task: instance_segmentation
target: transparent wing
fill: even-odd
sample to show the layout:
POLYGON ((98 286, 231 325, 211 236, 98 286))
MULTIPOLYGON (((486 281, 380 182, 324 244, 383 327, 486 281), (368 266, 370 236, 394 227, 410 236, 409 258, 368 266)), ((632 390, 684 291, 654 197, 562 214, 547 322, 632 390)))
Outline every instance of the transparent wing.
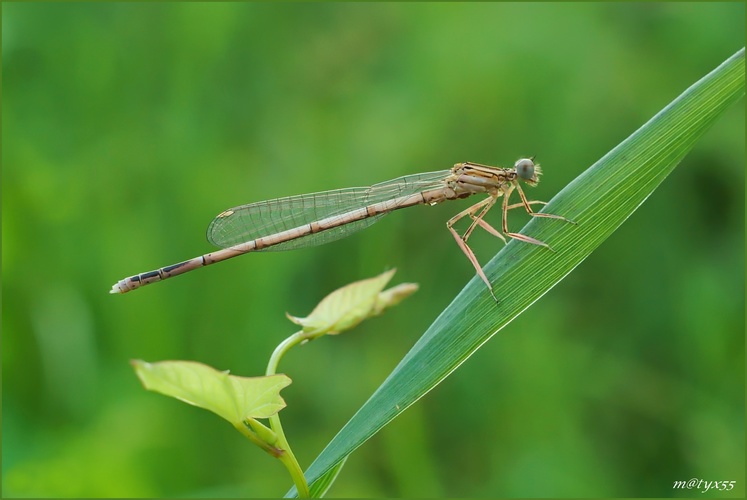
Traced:
MULTIPOLYGON (((340 189, 310 194, 286 197, 244 205, 224 211, 213 220, 207 229, 207 238, 214 245, 225 248, 248 242, 258 238, 275 234, 320 220, 345 214, 351 211, 377 203, 441 187, 451 171, 446 170, 435 172, 409 175, 368 187, 340 189)), ((375 216, 305 236, 266 248, 266 251, 288 250, 319 245, 340 239, 373 224, 386 214, 380 214, 375 216)))

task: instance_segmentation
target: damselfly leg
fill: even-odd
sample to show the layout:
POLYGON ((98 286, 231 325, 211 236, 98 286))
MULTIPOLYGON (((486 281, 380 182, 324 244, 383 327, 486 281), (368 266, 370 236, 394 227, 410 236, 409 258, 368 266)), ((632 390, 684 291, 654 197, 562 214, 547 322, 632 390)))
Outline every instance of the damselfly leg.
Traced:
POLYGON ((447 227, 455 239, 458 245, 476 270, 479 277, 485 282, 494 300, 498 301, 494 293, 491 285, 471 248, 466 243, 474 230, 478 225, 490 234, 499 238, 506 243, 504 235, 514 239, 545 247, 552 251, 551 247, 544 242, 523 234, 510 232, 508 228, 507 215, 509 210, 520 207, 524 207, 528 214, 535 217, 553 218, 575 224, 575 222, 558 215, 534 212, 531 207, 532 204, 547 205, 546 201, 528 200, 518 184, 513 184, 503 193, 502 214, 502 233, 485 221, 484 217, 495 204, 500 194, 492 195, 452 217, 447 223, 447 227), (470 217, 472 221, 467 230, 460 236, 454 228, 454 224, 466 216, 470 217), (507 204, 513 189, 517 189, 522 201, 511 205, 507 204))

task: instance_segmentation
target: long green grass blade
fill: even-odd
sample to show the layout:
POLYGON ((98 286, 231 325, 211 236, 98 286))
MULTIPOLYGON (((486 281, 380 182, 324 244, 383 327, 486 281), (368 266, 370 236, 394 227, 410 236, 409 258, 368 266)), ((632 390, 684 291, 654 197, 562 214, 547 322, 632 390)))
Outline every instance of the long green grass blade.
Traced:
POLYGON ((310 494, 312 498, 319 498, 323 497, 334 482, 339 474, 347 459, 346 455, 317 480, 313 483, 310 489, 310 494))
POLYGON ((485 273, 493 284, 499 303, 494 302, 483 283, 477 278, 473 279, 441 314, 385 381, 327 446, 305 473, 310 484, 322 479, 353 451, 452 372, 492 336, 548 291, 577 266, 633 213, 671 172, 724 110, 744 94, 745 73, 743 48, 679 96, 644 125, 579 176, 554 197, 543 211, 564 216, 579 223, 574 225, 552 220, 535 218, 521 231, 549 244, 555 251, 511 240, 485 267, 485 273))

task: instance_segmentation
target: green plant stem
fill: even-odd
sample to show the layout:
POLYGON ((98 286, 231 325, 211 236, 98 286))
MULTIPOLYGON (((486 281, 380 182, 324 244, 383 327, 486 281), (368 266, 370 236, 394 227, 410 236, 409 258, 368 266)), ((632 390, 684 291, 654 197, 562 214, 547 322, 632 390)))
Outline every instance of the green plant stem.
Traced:
POLYGON ((278 447, 284 451, 282 455, 278 457, 288 470, 299 493, 299 498, 309 498, 310 494, 307 481, 306 480, 303 471, 293 453, 285 437, 278 415, 270 416, 270 426, 278 437, 278 447))
MULTIPOLYGON (((277 436, 277 441, 276 446, 284 452, 278 457, 288 470, 298 491, 299 498, 309 498, 310 496, 308 485, 302 470, 287 441, 279 417, 279 412, 269 418, 270 427, 277 436)), ((266 372, 268 376, 276 374, 278 364, 283 355, 292 347, 302 342, 308 338, 303 331, 299 331, 287 338, 277 346, 270 358, 266 372)))
POLYGON ((277 372, 277 367, 281 358, 289 349, 298 344, 303 342, 308 339, 308 335, 301 330, 288 337, 276 347, 270 358, 266 372, 266 375, 275 375, 277 372))
POLYGON ((241 422, 233 426, 243 435, 248 438, 248 439, 274 457, 279 458, 284 454, 283 450, 277 447, 272 445, 258 436, 256 432, 245 423, 241 422))

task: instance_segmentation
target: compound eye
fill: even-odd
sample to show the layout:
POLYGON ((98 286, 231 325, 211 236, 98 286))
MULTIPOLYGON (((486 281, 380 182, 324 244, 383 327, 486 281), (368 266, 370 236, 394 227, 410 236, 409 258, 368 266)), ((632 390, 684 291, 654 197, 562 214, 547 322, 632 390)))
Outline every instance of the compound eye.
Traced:
POLYGON ((525 158, 518 160, 515 164, 515 168, 518 176, 525 180, 530 180, 533 178, 535 171, 535 164, 531 159, 525 158))

